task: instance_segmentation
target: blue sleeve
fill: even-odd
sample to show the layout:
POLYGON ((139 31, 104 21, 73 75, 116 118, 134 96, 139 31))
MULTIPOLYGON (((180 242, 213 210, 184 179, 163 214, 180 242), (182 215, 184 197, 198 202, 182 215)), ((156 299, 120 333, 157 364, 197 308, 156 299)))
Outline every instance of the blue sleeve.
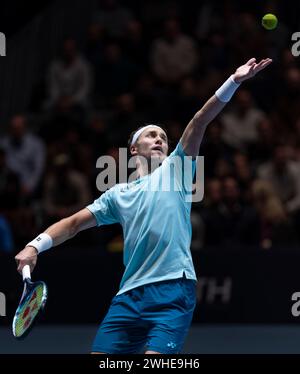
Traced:
POLYGON ((174 150, 169 156, 169 157, 178 156, 183 159, 186 157, 188 161, 189 159, 191 163, 195 163, 195 159, 193 159, 193 157, 188 155, 184 152, 183 147, 181 143, 181 141, 180 140, 177 144, 176 148, 174 150))
POLYGON ((97 199, 91 204, 86 207, 95 217, 97 222, 97 226, 112 224, 117 223, 119 222, 116 208, 115 207, 113 200, 113 194, 111 190, 109 190, 104 193, 97 199))

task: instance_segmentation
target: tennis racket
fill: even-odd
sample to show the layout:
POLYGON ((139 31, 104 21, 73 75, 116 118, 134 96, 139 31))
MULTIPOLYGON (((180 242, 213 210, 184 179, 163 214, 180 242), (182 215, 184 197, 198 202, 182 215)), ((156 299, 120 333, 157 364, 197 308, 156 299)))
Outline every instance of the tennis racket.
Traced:
POLYGON ((42 281, 32 282, 31 279, 30 269, 29 265, 25 265, 22 270, 23 279, 24 287, 20 302, 17 309, 13 320, 12 327, 13 334, 17 339, 24 338, 29 333, 37 319, 37 318, 44 307, 46 302, 48 293, 46 284, 42 281))

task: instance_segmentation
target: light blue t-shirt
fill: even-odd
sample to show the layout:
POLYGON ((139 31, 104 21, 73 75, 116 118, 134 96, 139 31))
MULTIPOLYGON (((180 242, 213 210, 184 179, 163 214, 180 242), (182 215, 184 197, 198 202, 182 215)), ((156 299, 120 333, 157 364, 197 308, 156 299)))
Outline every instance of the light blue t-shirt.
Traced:
POLYGON ((90 205, 86 207, 94 214, 98 226, 107 224, 120 223, 123 229, 124 241, 124 247, 123 260, 125 267, 118 294, 143 285, 155 282, 179 278, 185 273, 187 278, 196 280, 196 277, 190 250, 191 237, 192 233, 190 218, 193 176, 196 168, 196 161, 184 153, 180 141, 173 152, 163 161, 161 165, 150 174, 140 178, 130 183, 120 183, 109 189, 90 205))

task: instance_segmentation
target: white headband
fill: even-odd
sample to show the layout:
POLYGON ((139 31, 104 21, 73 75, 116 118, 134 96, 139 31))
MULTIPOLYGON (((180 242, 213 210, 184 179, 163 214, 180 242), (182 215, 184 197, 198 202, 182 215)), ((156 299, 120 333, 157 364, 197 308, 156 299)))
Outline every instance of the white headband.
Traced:
POLYGON ((136 142, 138 138, 141 134, 142 132, 148 128, 153 127, 159 128, 159 129, 163 130, 162 128, 156 125, 148 125, 146 126, 145 126, 140 129, 134 134, 131 144, 132 145, 136 142))

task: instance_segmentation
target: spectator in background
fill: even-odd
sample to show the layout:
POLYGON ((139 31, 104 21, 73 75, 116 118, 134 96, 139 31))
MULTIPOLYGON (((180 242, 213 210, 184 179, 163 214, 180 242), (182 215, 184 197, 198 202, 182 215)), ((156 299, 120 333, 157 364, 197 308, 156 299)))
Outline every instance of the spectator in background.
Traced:
POLYGON ((235 18, 231 28, 229 28, 229 36, 232 47, 234 54, 238 61, 244 59, 250 55, 254 53, 259 54, 259 57, 268 53, 266 46, 265 34, 262 30, 256 16, 248 11, 243 11, 235 14, 235 18))
POLYGON ((220 12, 216 11, 215 7, 216 7, 215 3, 208 0, 203 0, 200 5, 199 10, 197 16, 197 20, 195 29, 195 33, 198 39, 205 40, 211 33, 217 24, 219 28, 221 24, 222 26, 223 17, 220 17, 220 12))
POLYGON ((56 105, 62 97, 64 98, 65 104, 71 107, 86 107, 89 102, 89 97, 91 92, 92 76, 90 65, 79 53, 74 39, 65 39, 63 46, 62 56, 51 63, 48 71, 47 90, 49 95, 49 99, 46 103, 46 107, 50 108, 56 105))
POLYGON ((21 191, 20 184, 18 176, 14 172, 10 170, 6 163, 5 151, 0 148, 0 191, 1 211, 5 214, 12 211, 17 208, 18 208, 21 202, 21 191))
POLYGON ((204 248, 213 247, 219 247, 222 241, 225 234, 225 227, 226 221, 222 213, 222 204, 223 198, 222 189, 222 185, 220 180, 216 178, 210 180, 206 183, 205 188, 206 188, 204 206, 201 212, 202 217, 204 225, 204 248))
POLYGON ((63 136, 67 129, 71 128, 75 128, 79 130, 83 130, 85 125, 86 115, 85 111, 80 110, 80 108, 75 108, 71 106, 68 97, 60 97, 57 102, 55 107, 48 111, 43 118, 42 117, 40 123, 39 132, 40 136, 44 139, 47 144, 51 144, 52 142, 56 142, 58 138, 57 134, 63 136))
POLYGON ((109 37, 117 38, 118 39, 123 37, 126 31, 127 24, 134 18, 132 13, 129 9, 125 7, 120 5, 117 0, 99 0, 99 7, 98 11, 94 13, 93 21, 104 27, 109 37))
POLYGON ((124 55, 120 46, 117 42, 111 42, 105 46, 103 59, 99 66, 95 68, 96 94, 99 95, 105 100, 114 96, 122 94, 131 90, 139 76, 140 71, 140 67, 130 60, 124 55))
POLYGON ((224 31, 218 31, 220 32, 215 32, 209 37, 207 45, 203 56, 206 60, 206 65, 210 67, 213 70, 217 70, 221 72, 227 70, 229 63, 231 54, 231 50, 226 39, 226 35, 224 31))
POLYGON ((294 68, 297 67, 297 61, 293 55, 291 51, 291 49, 286 47, 281 50, 280 60, 280 64, 282 67, 284 72, 290 68, 294 68))
POLYGON ((198 251, 204 248, 204 223, 200 213, 197 209, 192 209, 191 212, 191 219, 192 231, 191 250, 194 251, 198 251))
POLYGON ((247 191, 253 179, 253 171, 250 165, 249 159, 247 155, 243 153, 239 152, 236 152, 233 157, 233 163, 235 171, 235 176, 237 179, 239 186, 241 189, 242 193, 247 191))
POLYGON ((46 224, 50 224, 65 217, 67 215, 71 215, 86 205, 91 198, 90 191, 85 177, 71 166, 69 158, 67 154, 58 154, 53 161, 53 172, 48 173, 45 177, 45 186, 43 196, 46 220, 46 224))
POLYGON ((41 139, 27 130, 27 122, 25 116, 19 114, 12 117, 9 129, 9 135, 4 137, 1 143, 6 155, 6 161, 8 168, 16 174, 20 180, 22 195, 29 198, 36 192, 42 175, 44 170, 45 158, 45 149, 44 144, 41 139))
POLYGON ((61 135, 55 142, 51 143, 48 147, 48 156, 50 160, 53 160, 58 154, 67 153, 72 162, 73 167, 78 171, 86 175, 87 178, 91 176, 94 165, 91 160, 92 160, 92 151, 90 143, 87 143, 83 132, 81 132, 75 127, 66 127, 65 131, 61 135))
POLYGON ((234 150, 223 141, 222 136, 222 126, 218 119, 214 121, 211 127, 208 127, 206 137, 203 142, 200 152, 205 158, 205 175, 209 177, 216 176, 216 171, 218 164, 222 164, 226 163, 230 160, 234 150))
POLYGON ((226 159, 222 157, 221 157, 217 159, 216 158, 215 166, 213 170, 213 175, 217 178, 218 178, 222 180, 227 177, 232 177, 230 176, 234 175, 234 171, 233 166, 231 160, 226 159))
POLYGON ((169 19, 164 24, 164 35, 158 38, 154 41, 150 58, 152 70, 161 81, 168 84, 178 83, 182 78, 192 73, 196 69, 198 61, 198 54, 196 44, 192 38, 182 33, 180 27, 179 22, 175 19, 169 19))
POLYGON ((297 240, 295 230, 292 223, 287 214, 278 196, 272 186, 268 181, 257 180, 252 183, 252 190, 253 204, 256 210, 258 222, 257 220, 256 230, 252 230, 252 236, 248 237, 256 242, 262 249, 268 249, 278 247, 278 248, 286 246, 286 245, 293 246, 297 245, 297 240))
POLYGON ((101 62, 102 56, 104 49, 104 39, 105 33, 104 29, 101 25, 94 23, 93 23, 89 25, 87 32, 87 38, 85 48, 85 55, 87 59, 94 69, 101 62))
POLYGON ((238 150, 242 151, 258 140, 258 131, 257 131, 259 123, 265 118, 265 114, 254 105, 251 93, 247 89, 242 89, 237 92, 235 99, 235 108, 221 116, 221 121, 223 125, 223 139, 226 144, 238 150))
POLYGON ((258 134, 257 141, 250 146, 248 150, 252 161, 253 161, 257 164, 268 161, 272 157, 274 145, 276 141, 276 137, 273 124, 269 118, 265 117, 262 121, 259 122, 257 130, 258 134))
MULTIPOLYGON (((26 206, 26 200, 22 194, 22 190, 19 176, 8 167, 6 162, 5 151, 0 148, 0 202, 1 200, 0 209, 0 251, 11 252, 15 246, 19 245, 22 240, 36 228, 31 207, 26 206)), ((35 205, 33 199, 30 199, 31 206, 35 205)))
POLYGON ((300 115, 300 68, 296 66, 290 66, 287 70, 279 72, 280 80, 278 80, 282 82, 281 92, 284 92, 284 94, 279 96, 277 102, 277 111, 280 116, 284 119, 285 131, 287 126, 291 127, 292 125, 297 119, 300 115))
POLYGON ((137 106, 145 116, 147 118, 151 118, 153 115, 153 118, 164 118, 163 116, 165 105, 160 105, 164 97, 164 92, 160 87, 155 84, 155 80, 152 74, 148 73, 143 73, 139 79, 136 86, 135 93, 137 106))
POLYGON ((300 168, 299 163, 291 160, 289 155, 290 151, 288 146, 285 144, 277 144, 274 149, 273 157, 270 161, 265 163, 258 168, 258 177, 269 182, 274 188, 274 189, 285 206, 288 212, 292 213, 300 209, 300 168))
POLYGON ((166 128, 168 132, 168 136, 170 145, 170 147, 173 147, 176 142, 180 137, 184 128, 184 124, 179 122, 180 121, 173 120, 171 121, 166 122, 166 128))
POLYGON ((148 52, 149 48, 148 43, 143 33, 143 29, 142 24, 136 20, 132 20, 128 22, 122 45, 124 46, 124 51, 128 58, 135 63, 146 68, 148 63, 148 52))
POLYGON ((91 148, 92 154, 93 164, 94 166, 98 157, 106 153, 109 146, 108 135, 109 131, 108 130, 108 125, 104 118, 98 113, 94 113, 91 117, 89 121, 88 129, 87 134, 87 142, 91 148))
POLYGON ((244 246, 249 246, 251 238, 251 227, 253 227, 254 215, 252 209, 248 207, 243 203, 241 193, 236 179, 232 177, 225 177, 222 181, 218 179, 211 179, 207 186, 207 202, 202 211, 202 216, 204 224, 204 244, 207 248, 212 247, 224 250, 240 249, 244 246))
POLYGON ((115 98, 115 105, 109 124, 111 130, 109 140, 112 145, 116 146, 124 144, 124 140, 126 139, 126 134, 134 129, 137 123, 139 123, 143 120, 143 116, 139 113, 135 103, 135 96, 130 93, 125 93, 115 98))
POLYGON ((223 216, 226 222, 225 227, 224 246, 230 249, 235 248, 239 249, 249 245, 249 240, 251 240, 251 230, 248 230, 252 227, 254 218, 252 209, 245 204, 237 179, 229 176, 224 179, 222 184, 223 194, 223 201, 222 210, 223 216))
POLYGON ((11 171, 6 165, 5 154, 4 150, 0 148, 0 199, 1 203, 0 208, 0 252, 12 252, 14 247, 13 238, 11 227, 10 223, 17 221, 17 210, 19 207, 21 202, 20 185, 19 180, 16 174, 11 171))
POLYGON ((197 84, 196 80, 190 77, 186 77, 181 80, 179 90, 176 100, 175 109, 176 107, 176 118, 181 122, 186 122, 192 115, 197 109, 199 105, 199 99, 197 89, 197 84))
POLYGON ((196 15, 197 21, 196 19, 195 31, 196 37, 200 40, 205 42, 208 38, 216 32, 220 31, 224 35, 230 31, 228 25, 230 24, 232 28, 236 27, 236 11, 233 3, 229 1, 221 2, 213 2, 209 0, 203 0, 199 5, 198 11, 196 15))
POLYGON ((163 21, 169 18, 176 18, 182 16, 182 6, 179 1, 169 0, 160 1, 158 0, 144 0, 139 2, 139 14, 143 24, 146 25, 146 29, 151 35, 155 35, 156 31, 159 27, 163 21))

